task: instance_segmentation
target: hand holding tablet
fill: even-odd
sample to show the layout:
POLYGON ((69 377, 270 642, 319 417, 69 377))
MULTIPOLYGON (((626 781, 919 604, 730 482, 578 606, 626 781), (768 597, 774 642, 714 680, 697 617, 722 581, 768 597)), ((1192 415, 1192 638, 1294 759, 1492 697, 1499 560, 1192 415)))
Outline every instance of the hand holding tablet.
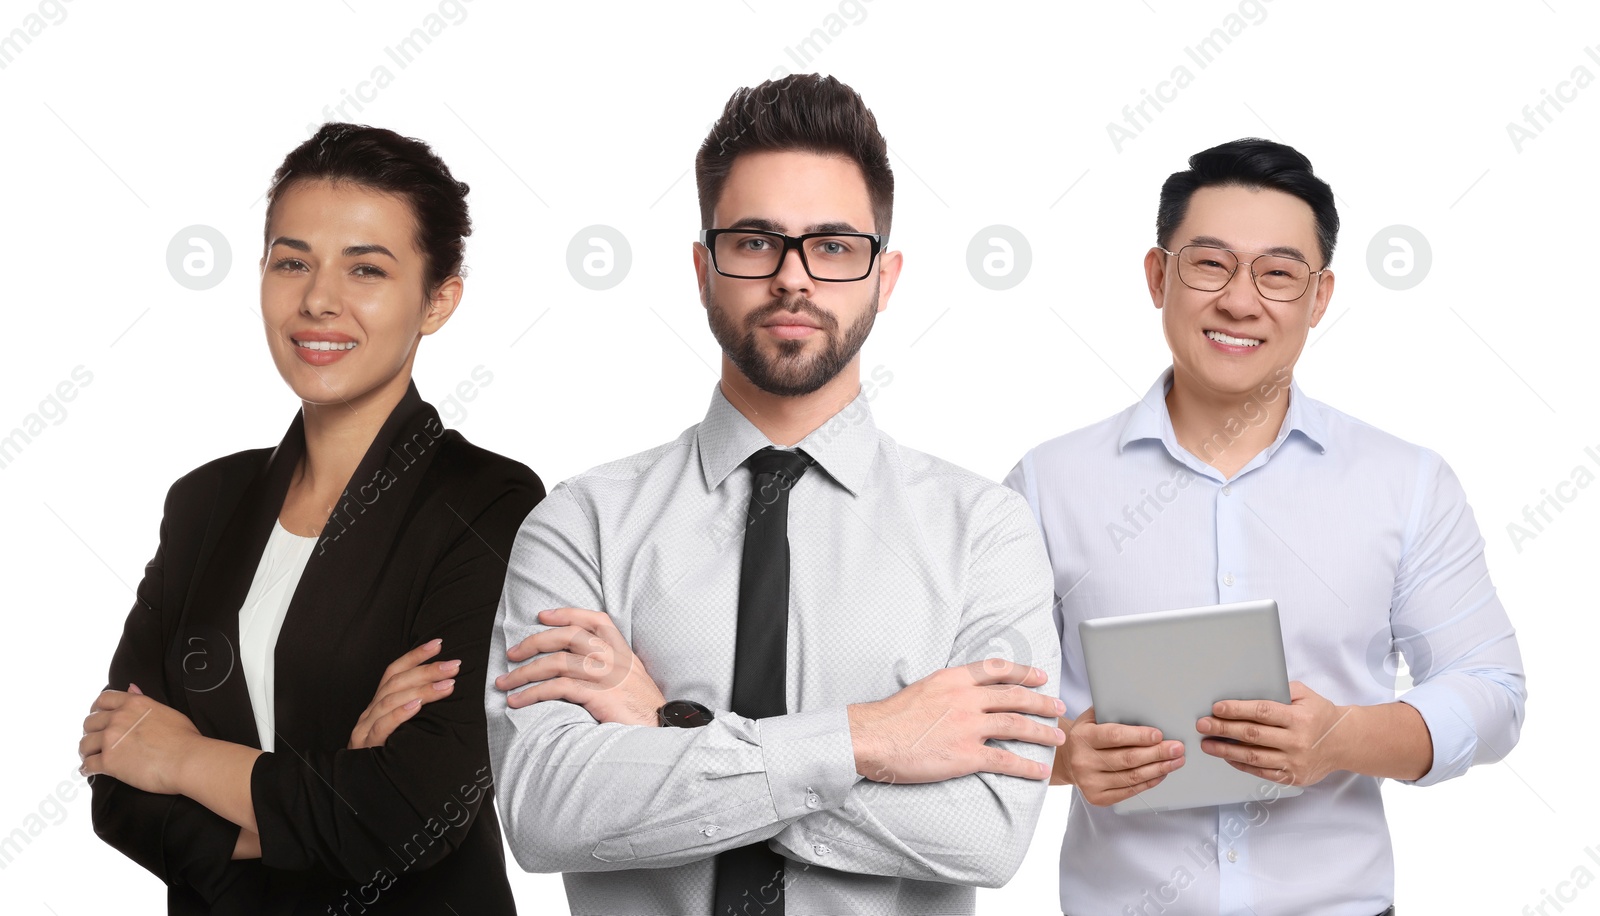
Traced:
POLYGON ((1092 801, 1122 795, 1111 807, 1120 814, 1178 809, 1295 796, 1303 790, 1234 768, 1226 759, 1202 752, 1201 737, 1232 738, 1243 728, 1236 716, 1248 718, 1242 708, 1213 708, 1219 701, 1268 700, 1285 705, 1292 702, 1275 600, 1258 601, 1086 620, 1079 625, 1093 705, 1073 726, 1095 724, 1083 732, 1107 772, 1092 775, 1121 778, 1123 786, 1079 786, 1092 801), (1196 728, 1202 718, 1218 729, 1204 737, 1196 728), (1181 741, 1182 756, 1171 756, 1181 741))

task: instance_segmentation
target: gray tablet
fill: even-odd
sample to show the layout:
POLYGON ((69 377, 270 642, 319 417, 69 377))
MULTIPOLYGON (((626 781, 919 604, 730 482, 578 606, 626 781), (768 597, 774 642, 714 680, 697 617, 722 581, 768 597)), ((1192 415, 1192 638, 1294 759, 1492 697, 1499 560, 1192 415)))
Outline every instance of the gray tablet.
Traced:
POLYGON ((1155 787, 1112 806, 1117 813, 1126 814, 1275 799, 1302 794, 1300 788, 1280 785, 1240 771, 1202 751, 1195 721, 1210 714, 1213 703, 1225 699, 1264 699, 1284 703, 1290 702, 1284 652, 1276 601, 1264 600, 1086 620, 1078 624, 1096 721, 1158 727, 1165 740, 1181 740, 1185 747, 1185 763, 1155 787))

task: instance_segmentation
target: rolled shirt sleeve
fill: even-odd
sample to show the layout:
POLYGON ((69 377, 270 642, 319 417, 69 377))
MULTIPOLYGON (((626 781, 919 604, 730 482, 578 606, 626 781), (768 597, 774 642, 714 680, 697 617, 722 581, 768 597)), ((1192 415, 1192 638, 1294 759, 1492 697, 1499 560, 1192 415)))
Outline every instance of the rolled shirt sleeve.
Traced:
POLYGON ((1427 786, 1464 774, 1472 765, 1500 760, 1517 743, 1526 703, 1525 677, 1514 630, 1489 577, 1482 538, 1460 482, 1447 464, 1434 452, 1423 449, 1419 464, 1415 503, 1395 583, 1391 615, 1394 643, 1404 656, 1415 685, 1399 698, 1422 714, 1433 743, 1433 766, 1422 778, 1404 783, 1427 786))

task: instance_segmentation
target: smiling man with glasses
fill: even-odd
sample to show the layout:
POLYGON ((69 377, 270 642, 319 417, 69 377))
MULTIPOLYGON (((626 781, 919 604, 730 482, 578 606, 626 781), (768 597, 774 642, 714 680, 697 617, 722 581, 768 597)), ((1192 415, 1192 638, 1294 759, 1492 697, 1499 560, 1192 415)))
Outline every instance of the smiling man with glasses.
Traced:
POLYGON ((1327 273, 1327 268, 1313 271, 1298 250, 1291 247, 1280 247, 1271 252, 1239 252, 1222 246, 1220 241, 1210 237, 1201 236, 1175 253, 1159 246, 1160 251, 1177 259, 1179 279, 1188 287, 1205 292, 1224 290, 1240 266, 1246 266, 1258 293, 1265 299, 1280 302, 1292 302, 1300 299, 1308 289, 1312 278, 1327 273), (1255 258, 1246 262, 1239 261, 1239 254, 1256 254, 1255 258))
POLYGON ((1156 242, 1144 257, 1144 273, 1173 361, 1140 401, 1105 421, 1044 443, 1027 453, 1005 481, 1026 497, 1045 536, 1055 573, 1068 739, 1056 757, 1052 783, 1075 786, 1060 865, 1062 910, 1067 914, 1368 916, 1394 912, 1394 860, 1380 795, 1381 779, 1430 786, 1505 755, 1517 741, 1526 697, 1516 637, 1487 574, 1481 538, 1458 479, 1436 453, 1397 439, 1303 395, 1292 371, 1334 291, 1331 260, 1339 224, 1332 191, 1300 153, 1282 144, 1246 138, 1199 153, 1161 189, 1156 242), (1265 780, 1261 800, 1239 804, 1121 815, 1107 806, 1139 795, 1185 763, 1188 748, 1150 728, 1095 721, 1077 628, 1083 619, 1257 599, 1277 600, 1291 687, 1289 705, 1242 697, 1218 703, 1197 724, 1203 751, 1265 780), (1416 686, 1396 698, 1395 651, 1403 654, 1416 686), (1278 797, 1273 782, 1303 786, 1302 795, 1278 797))
POLYGON ((573 913, 777 916, 974 912, 975 886, 1003 885, 1020 864, 1042 804, 1053 751, 1064 739, 1053 684, 1059 665, 1047 555, 1023 498, 982 477, 896 443, 873 425, 860 381, 860 348, 895 287, 902 256, 886 250, 894 191, 885 143, 859 95, 835 79, 802 74, 735 93, 695 159, 703 228, 693 252, 701 303, 724 358, 705 418, 670 443, 564 481, 523 524, 513 549, 490 652, 495 679, 486 692, 492 761, 508 842, 525 870, 562 872, 573 913))

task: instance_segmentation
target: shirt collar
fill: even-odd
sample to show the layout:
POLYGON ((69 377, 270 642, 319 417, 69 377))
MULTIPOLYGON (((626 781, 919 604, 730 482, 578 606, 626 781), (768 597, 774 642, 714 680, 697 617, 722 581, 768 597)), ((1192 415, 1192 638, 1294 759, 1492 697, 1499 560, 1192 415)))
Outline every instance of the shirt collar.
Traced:
MULTIPOLYGON (((1170 365, 1153 384, 1125 421, 1119 440, 1119 451, 1125 450, 1130 443, 1142 440, 1162 441, 1177 458, 1179 450, 1165 398, 1172 384, 1173 370, 1170 365)), ((1260 457, 1268 457, 1292 433, 1298 433, 1320 452, 1326 454, 1328 439, 1324 406, 1304 395, 1297 383, 1291 377, 1288 409, 1284 422, 1275 441, 1260 457)))
MULTIPOLYGON (((853 495, 860 495, 877 450, 879 436, 871 415, 864 389, 850 403, 797 443, 825 472, 853 495)), ((755 451, 774 444, 727 399, 718 383, 714 387, 709 408, 695 435, 705 482, 708 490, 715 489, 755 451)))

